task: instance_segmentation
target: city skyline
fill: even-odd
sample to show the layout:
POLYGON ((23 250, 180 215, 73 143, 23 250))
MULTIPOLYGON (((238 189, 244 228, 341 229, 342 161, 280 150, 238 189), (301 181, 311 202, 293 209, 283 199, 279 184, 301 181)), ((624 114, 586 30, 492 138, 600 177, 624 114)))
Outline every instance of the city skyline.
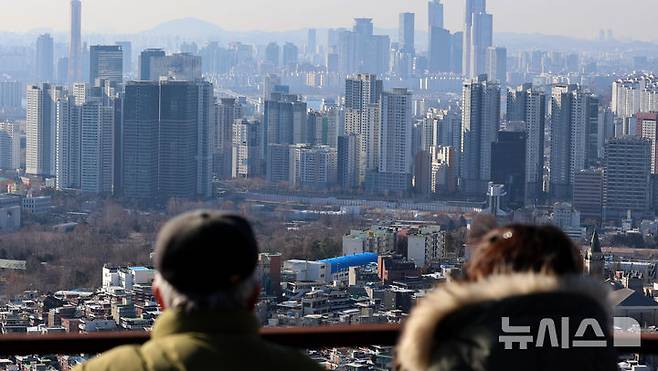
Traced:
MULTIPOLYGON (((399 12, 414 12, 418 20, 427 18, 427 0, 398 1, 392 0, 362 0, 358 2, 336 0, 331 8, 337 11, 322 10, 313 2, 294 0, 285 0, 273 9, 263 0, 252 0, 222 5, 218 12, 208 12, 208 2, 204 0, 189 1, 184 8, 178 7, 173 0, 158 1, 159 12, 154 13, 145 11, 156 4, 151 0, 129 3, 125 0, 118 0, 110 4, 96 0, 83 1, 83 33, 139 33, 150 29, 164 22, 182 18, 197 18, 215 24, 225 30, 238 32, 253 31, 292 31, 312 27, 316 28, 349 27, 354 17, 372 17, 376 26, 380 28, 397 28, 399 12), (124 9, 132 9, 119 17, 106 17, 125 3, 124 9), (337 10, 347 8, 349 2, 350 14, 337 10), (299 10, 294 12, 288 12, 292 8, 299 10)), ((644 25, 651 22, 651 14, 658 12, 658 4, 649 0, 633 0, 636 22, 630 23, 618 16, 618 3, 613 0, 583 0, 576 2, 565 0, 556 0, 549 2, 537 0, 525 0, 525 7, 518 7, 515 0, 489 0, 488 11, 496 15, 495 28, 497 32, 536 33, 567 36, 588 39, 595 38, 601 29, 610 29, 617 38, 650 41, 655 39, 652 34, 646 32, 644 25), (596 17, 592 17, 592 9, 597 9, 596 17), (559 29, 554 26, 557 20, 560 25, 559 29)), ((0 31, 17 32, 36 32, 48 30, 65 33, 68 23, 68 1, 23 0, 5 6, 6 19, 0 27, 0 31), (25 14, 31 15, 27 20, 25 14)), ((444 0, 446 18, 445 27, 454 32, 463 30, 464 1, 460 0, 444 0)), ((417 22, 416 31, 426 31, 426 22, 417 22)))

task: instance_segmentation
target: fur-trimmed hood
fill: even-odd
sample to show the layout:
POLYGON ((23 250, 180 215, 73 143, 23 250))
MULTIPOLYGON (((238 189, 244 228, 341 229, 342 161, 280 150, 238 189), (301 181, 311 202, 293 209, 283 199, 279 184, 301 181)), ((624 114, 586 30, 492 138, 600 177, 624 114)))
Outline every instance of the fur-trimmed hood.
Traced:
POLYGON ((505 299, 518 296, 549 293, 560 293, 581 294, 599 303, 604 310, 609 311, 610 307, 607 297, 608 290, 602 284, 582 275, 561 277, 530 273, 493 276, 478 282, 450 283, 442 285, 419 301, 404 324, 404 328, 397 350, 398 361, 404 371, 417 371, 426 370, 430 365, 430 361, 434 344, 434 338, 437 325, 449 315, 466 306, 480 303, 505 299))

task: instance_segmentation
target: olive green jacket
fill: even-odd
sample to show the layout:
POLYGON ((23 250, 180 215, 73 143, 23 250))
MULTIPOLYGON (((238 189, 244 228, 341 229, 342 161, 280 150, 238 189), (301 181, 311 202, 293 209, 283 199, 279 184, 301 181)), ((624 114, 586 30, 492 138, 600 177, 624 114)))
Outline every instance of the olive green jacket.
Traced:
POLYGON ((187 315, 177 310, 167 310, 156 320, 150 340, 141 346, 122 346, 105 353, 77 367, 75 371, 115 370, 120 371, 145 370, 321 370, 320 366, 300 352, 268 343, 259 337, 257 320, 253 314, 248 312, 201 312, 187 315))

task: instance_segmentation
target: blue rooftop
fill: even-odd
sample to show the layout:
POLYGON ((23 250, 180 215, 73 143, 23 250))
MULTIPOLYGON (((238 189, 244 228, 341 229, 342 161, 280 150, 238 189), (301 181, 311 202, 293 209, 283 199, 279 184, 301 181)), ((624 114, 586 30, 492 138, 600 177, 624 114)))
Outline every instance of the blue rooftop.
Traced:
POLYGON ((331 269, 331 273, 342 271, 349 269, 349 267, 358 266, 363 266, 367 265, 371 263, 377 262, 378 255, 375 253, 363 253, 349 256, 345 256, 337 257, 323 260, 319 261, 330 265, 331 269))
POLYGON ((142 266, 132 266, 134 267, 129 267, 129 269, 136 271, 144 271, 149 270, 149 268, 142 266))

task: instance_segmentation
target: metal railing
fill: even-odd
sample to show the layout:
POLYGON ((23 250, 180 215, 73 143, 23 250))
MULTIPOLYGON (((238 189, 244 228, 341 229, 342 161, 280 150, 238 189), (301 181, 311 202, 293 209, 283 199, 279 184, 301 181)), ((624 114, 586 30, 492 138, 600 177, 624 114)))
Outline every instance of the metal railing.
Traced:
MULTIPOLYGON (((285 327, 263 328, 260 332, 265 340, 290 347, 301 348, 360 347, 358 346, 377 345, 390 346, 395 344, 400 332, 400 326, 395 324, 380 324, 376 325, 350 325, 303 327, 285 327)), ((81 334, 55 334, 33 335, 12 334, 0 335, 0 356, 40 354, 66 354, 99 353, 121 345, 134 344, 141 344, 149 340, 150 335, 146 332, 104 332, 81 334)))
MULTIPOLYGON (((396 324, 377 324, 375 325, 342 325, 303 327, 285 327, 263 328, 260 332, 265 340, 290 347, 311 349, 316 348, 349 347, 357 347, 373 345, 392 346, 396 344, 400 334, 401 326, 396 324)), ((134 344, 141 344, 149 340, 150 335, 146 332, 129 332, 105 332, 82 334, 60 334, 28 335, 12 334, 0 335, 0 356, 27 355, 99 353, 121 345, 134 344)), ((620 353, 658 354, 658 333, 643 333, 641 339, 641 346, 619 349, 620 353)))

